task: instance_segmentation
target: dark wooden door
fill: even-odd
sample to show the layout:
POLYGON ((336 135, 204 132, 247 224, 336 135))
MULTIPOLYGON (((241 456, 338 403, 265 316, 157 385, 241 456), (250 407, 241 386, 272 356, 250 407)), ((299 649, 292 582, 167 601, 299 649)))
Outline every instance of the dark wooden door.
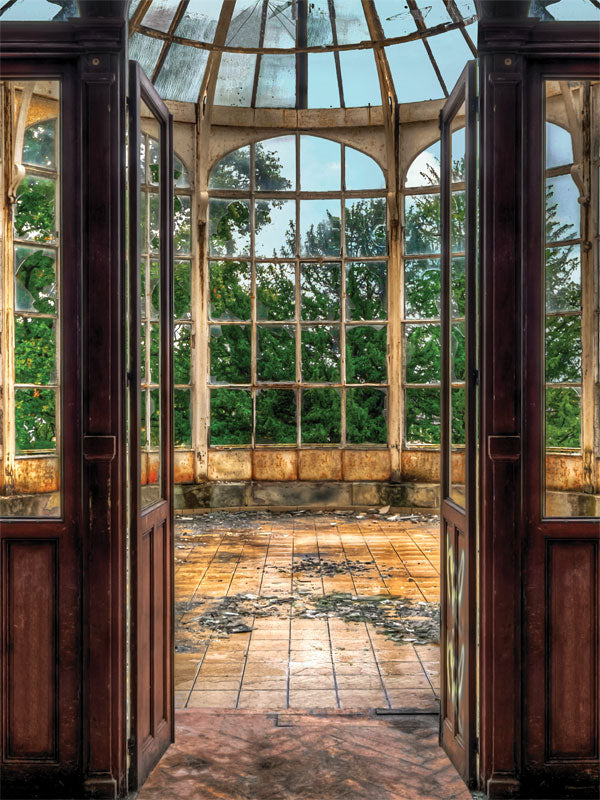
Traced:
POLYGON ((172 488, 172 216, 173 195, 172 119, 166 107, 137 63, 131 61, 129 95, 129 152, 130 254, 129 275, 130 351, 129 390, 130 394, 129 445, 131 576, 131 728, 130 751, 132 756, 130 787, 139 788, 164 751, 174 739, 173 702, 173 555, 172 488), (150 134, 142 147, 142 130, 150 134))
POLYGON ((476 555, 477 516, 477 286, 476 173, 476 105, 475 62, 469 62, 440 114, 441 142, 442 328, 442 415, 441 602, 442 614, 441 637, 441 702, 440 741, 465 781, 471 784, 474 778, 476 738, 475 722, 476 656, 476 555))

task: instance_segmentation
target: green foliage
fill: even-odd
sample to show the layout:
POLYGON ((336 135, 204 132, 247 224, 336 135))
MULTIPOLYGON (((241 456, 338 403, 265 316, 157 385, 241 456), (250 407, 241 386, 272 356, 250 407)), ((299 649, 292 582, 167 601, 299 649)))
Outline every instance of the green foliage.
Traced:
POLYGON ((387 326, 351 326, 346 329, 346 378, 349 383, 381 383, 386 381, 387 371, 387 326))
POLYGON ((346 265, 346 289, 348 309, 347 310, 348 318, 352 320, 368 320, 385 319, 387 315, 387 262, 351 262, 346 265))
POLYGON ((387 440, 386 410, 387 392, 383 390, 371 388, 347 388, 346 393, 346 414, 347 442, 351 444, 385 444, 387 440))
POLYGON ((212 389, 210 395, 210 445, 241 445, 250 444, 252 436, 252 400, 250 391, 225 388, 212 389))
POLYGON ((329 388, 322 389, 307 389, 302 391, 302 421, 301 432, 303 444, 334 444, 340 442, 341 430, 340 418, 341 412, 341 395, 339 389, 329 388))
POLYGON ((258 330, 257 377, 259 381, 276 382, 295 382, 296 374, 295 341, 295 329, 291 326, 260 326, 258 330))
POLYGON ((574 388, 558 387, 547 387, 546 392, 546 445, 550 447, 579 448, 581 443, 581 400, 580 391, 574 388))
POLYGON ((257 392, 256 397, 256 442, 266 444, 295 444, 297 435, 296 420, 296 391, 284 389, 268 389, 257 392))

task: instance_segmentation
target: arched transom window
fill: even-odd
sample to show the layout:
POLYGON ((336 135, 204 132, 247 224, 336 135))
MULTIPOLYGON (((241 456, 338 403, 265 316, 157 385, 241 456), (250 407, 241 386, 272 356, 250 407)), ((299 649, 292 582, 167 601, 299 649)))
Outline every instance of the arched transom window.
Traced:
POLYGON ((375 161, 357 150, 323 138, 294 134, 247 145, 223 157, 210 173, 209 250, 210 445, 386 445, 387 439, 386 415, 388 388, 387 349, 387 241, 385 177, 375 161))

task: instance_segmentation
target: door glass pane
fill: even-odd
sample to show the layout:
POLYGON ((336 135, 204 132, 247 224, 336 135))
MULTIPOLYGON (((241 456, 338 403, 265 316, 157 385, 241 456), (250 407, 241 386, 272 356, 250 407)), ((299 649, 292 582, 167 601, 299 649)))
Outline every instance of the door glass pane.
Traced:
MULTIPOLYGON (((14 358, 4 361, 10 372, 2 389, 0 408, 0 517, 58 517, 62 514, 61 459, 61 420, 62 390, 61 359, 61 220, 60 83, 56 81, 6 81, 2 86, 0 130, 12 130, 12 140, 19 144, 18 127, 24 125, 22 142, 14 157, 20 179, 16 189, 16 202, 10 205, 4 196, 0 232, 0 250, 4 255, 0 285, 5 288, 0 300, 0 354, 12 351, 14 358)), ((0 142, 0 158, 8 156, 0 142)))
POLYGON ((465 507, 465 455, 466 433, 465 392, 466 338, 465 303, 465 292, 466 280, 464 251, 465 247, 465 193, 460 182, 465 180, 465 167, 466 129, 462 128, 454 132, 451 138, 452 189, 451 194, 451 242, 450 311, 450 404, 450 440, 449 493, 450 498, 461 507, 465 507))
MULTIPOLYGON (((148 106, 142 101, 142 126, 139 176, 141 196, 140 244, 141 328, 140 348, 141 354, 140 385, 141 407, 140 430, 141 466, 141 510, 145 509, 162 497, 163 458, 162 447, 162 393, 161 388, 163 380, 162 347, 163 328, 162 323, 161 248, 161 183, 162 179, 161 142, 155 135, 160 127, 147 122, 153 115, 148 106), (145 126, 152 125, 152 136, 146 132, 145 126)), ((185 338, 182 333, 181 344, 185 346, 185 338)))
POLYGON ((544 470, 543 513, 549 517, 600 517, 600 454, 595 426, 598 413, 597 379, 598 373, 597 336, 598 283, 594 275, 594 252, 598 253, 598 218, 585 201, 587 189, 578 176, 589 174, 596 183, 591 192, 592 197, 598 197, 599 154, 593 143, 598 141, 598 107, 591 111, 592 100, 598 97, 598 81, 546 81, 545 115, 544 236, 544 303, 543 330, 544 384, 542 388, 543 417, 542 456, 544 470), (581 236, 586 229, 596 245, 590 248, 581 236))

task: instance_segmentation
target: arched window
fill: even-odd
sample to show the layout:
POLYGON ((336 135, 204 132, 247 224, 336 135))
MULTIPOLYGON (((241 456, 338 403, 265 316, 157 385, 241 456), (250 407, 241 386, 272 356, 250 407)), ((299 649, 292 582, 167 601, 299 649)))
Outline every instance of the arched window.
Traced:
MULTIPOLYGON (((404 289, 404 418, 405 444, 409 446, 440 446, 441 325, 440 321, 441 275, 440 202, 440 144, 439 140, 417 156, 408 169, 405 184, 404 289)), ((465 341, 464 301, 465 297, 464 216, 465 203, 464 186, 464 161, 465 139, 464 128, 452 133, 452 280, 453 284, 452 331, 453 362, 455 373, 452 377, 453 389, 453 415, 452 424, 453 444, 460 446, 465 444, 464 423, 465 395, 464 387, 465 341)))
MULTIPOLYGON (((141 185, 141 335, 142 398, 141 403, 141 445, 146 452, 158 447, 160 430, 158 392, 160 334, 158 325, 160 296, 159 287, 160 266, 158 260, 160 211, 159 206, 159 142, 144 132, 140 149, 140 169, 144 179, 141 185)), ((174 442, 176 447, 191 447, 191 343, 192 335, 191 292, 191 191, 188 170, 182 160, 176 156, 174 160, 174 288, 173 293, 174 315, 174 339, 173 343, 174 365, 174 442)))
POLYGON ((384 173, 373 159, 354 149, 329 140, 296 133, 260 142, 235 150, 216 164, 211 173, 208 250, 209 271, 210 377, 210 445, 385 445, 387 441, 387 229, 384 173))

